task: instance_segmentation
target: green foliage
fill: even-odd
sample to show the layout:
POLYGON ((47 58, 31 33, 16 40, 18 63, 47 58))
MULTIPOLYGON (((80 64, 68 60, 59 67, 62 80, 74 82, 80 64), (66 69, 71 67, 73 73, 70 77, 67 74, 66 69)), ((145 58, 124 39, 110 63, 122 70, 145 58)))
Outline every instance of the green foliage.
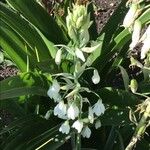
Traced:
MULTIPOLYGON (((53 116, 54 104, 53 100, 48 98, 47 92, 54 79, 58 79, 61 83, 61 95, 65 90, 64 98, 67 102, 67 97, 73 97, 75 93, 79 94, 81 98, 84 94, 91 104, 95 104, 95 97, 101 98, 106 108, 106 112, 100 118, 104 131, 100 129, 103 133, 104 141, 100 145, 105 150, 123 150, 128 143, 133 133, 132 127, 142 121, 146 125, 146 120, 136 120, 137 113, 129 114, 137 109, 141 109, 140 115, 149 105, 144 102, 149 102, 150 87, 149 72, 149 54, 145 60, 141 69, 145 77, 137 75, 135 77, 139 83, 137 92, 132 93, 130 89, 129 82, 133 77, 129 72, 128 67, 130 64, 127 55, 130 53, 129 46, 132 34, 132 28, 124 28, 121 26, 124 18, 127 12, 126 4, 126 0, 122 1, 105 26, 99 35, 97 36, 95 23, 91 25, 89 18, 76 18, 77 21, 73 24, 81 23, 85 25, 82 30, 82 25, 79 29, 75 30, 72 23, 69 27, 65 24, 67 13, 67 7, 71 7, 72 3, 67 0, 63 1, 64 17, 54 13, 54 17, 50 15, 35 0, 7 0, 7 4, 0 2, 0 19, 1 23, 0 32, 1 48, 15 64, 20 71, 16 76, 10 77, 4 80, 0 81, 0 108, 10 111, 15 117, 14 121, 6 127, 2 127, 0 132, 1 144, 2 149, 7 150, 13 149, 20 150, 28 149, 29 150, 41 150, 62 148, 64 143, 70 139, 74 139, 73 136, 76 132, 73 130, 68 134, 61 134, 59 130, 63 120, 53 116), (116 78, 115 70, 119 70, 123 81, 119 87, 107 82, 109 77, 112 79, 116 78), (95 68, 100 75, 100 84, 94 85, 91 81, 91 69, 95 68), (59 46, 62 51, 59 67, 55 63, 59 46), (94 49, 90 55, 88 55, 89 47, 94 49), (80 55, 75 54, 78 47, 80 51, 80 55), (47 119, 46 116, 48 111, 52 112, 47 119), (124 136, 129 131, 131 134, 124 136), (83 88, 86 84, 89 88, 83 88), (78 39, 75 41, 74 37, 78 39), (83 89, 79 91, 80 87, 83 89), (79 82, 78 86, 75 85, 79 82), (80 34, 80 40, 78 36, 80 34), (84 54, 82 58, 81 54, 84 54), (95 50, 93 47, 96 46, 95 50), (69 85, 68 87, 64 85, 69 85)), ((143 27, 150 22, 149 14, 150 8, 147 3, 146 7, 141 7, 141 12, 137 18, 141 23, 143 27)), ((88 9, 92 17, 94 14, 93 5, 89 3, 88 9)), ((140 145, 142 150, 145 146, 143 143, 147 143, 147 139, 144 139, 140 145)), ((81 114, 86 116, 88 107, 84 106, 86 111, 81 114)), ((3 56, 0 51, 0 64, 3 60, 3 56)), ((99 136, 99 132, 96 132, 95 136, 99 136)), ((99 143, 92 149, 99 147, 99 143)), ((93 136, 91 140, 96 140, 93 136)), ((143 3, 139 6, 144 6, 143 3)))

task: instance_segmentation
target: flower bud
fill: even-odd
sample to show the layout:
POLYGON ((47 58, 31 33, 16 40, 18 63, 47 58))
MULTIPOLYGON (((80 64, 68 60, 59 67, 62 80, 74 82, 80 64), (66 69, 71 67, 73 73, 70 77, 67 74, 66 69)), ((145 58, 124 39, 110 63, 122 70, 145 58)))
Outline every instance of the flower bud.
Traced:
POLYGON ((134 79, 132 79, 130 83, 130 87, 132 92, 135 93, 136 93, 136 92, 138 88, 138 84, 136 80, 134 79))
POLYGON ((100 81, 100 77, 97 70, 94 70, 93 77, 92 75, 92 80, 94 84, 98 84, 100 81))
POLYGON ((60 49, 59 49, 56 54, 55 59, 55 63, 58 65, 60 65, 61 61, 62 50, 60 49))
POLYGON ((142 26, 140 21, 138 20, 136 20, 134 24, 132 36, 132 43, 130 45, 130 49, 133 49, 138 43, 140 38, 141 28, 142 26))
MULTIPOLYGON (((66 23, 68 31, 68 34, 73 41, 75 41, 79 38, 77 38, 78 36, 80 39, 81 30, 82 30, 87 32, 89 27, 90 27, 91 23, 90 20, 90 16, 87 11, 87 7, 86 7, 82 5, 76 5, 78 4, 74 5, 73 4, 73 9, 71 13, 69 9, 68 12, 68 16, 66 18, 66 23)), ((86 34, 82 33, 82 36, 86 34)))
POLYGON ((138 5, 136 4, 131 4, 130 8, 125 17, 123 22, 123 26, 126 28, 130 27, 133 23, 137 16, 138 5))

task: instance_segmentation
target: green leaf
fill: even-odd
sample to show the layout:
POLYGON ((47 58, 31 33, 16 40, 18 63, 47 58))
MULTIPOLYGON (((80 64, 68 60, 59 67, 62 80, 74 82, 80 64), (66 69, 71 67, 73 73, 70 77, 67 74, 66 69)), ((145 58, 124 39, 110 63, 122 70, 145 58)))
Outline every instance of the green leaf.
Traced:
POLYGON ((105 111, 104 115, 102 115, 100 119, 103 126, 112 126, 110 125, 117 126, 127 125, 131 124, 131 122, 129 118, 129 109, 126 108, 122 108, 118 106, 109 106, 109 108, 105 111))
POLYGON ((103 88, 99 90, 96 91, 97 94, 99 94, 103 101, 103 103, 114 105, 116 105, 121 107, 130 106, 134 106, 140 103, 141 101, 133 94, 124 90, 112 88, 113 87, 106 87, 104 88, 103 88))
POLYGON ((126 91, 129 91, 129 77, 125 69, 121 66, 119 66, 119 67, 121 71, 122 77, 124 82, 124 86, 126 91))
POLYGON ((45 96, 47 95, 48 83, 47 79, 44 75, 40 75, 36 73, 29 72, 27 73, 22 73, 22 74, 17 76, 11 77, 0 82, 1 86, 0 97, 1 100, 11 98, 18 97, 24 95, 34 95, 32 94, 38 95, 45 96))
POLYGON ((62 31, 57 24, 53 18, 34 0, 30 1, 32 0, 7 0, 8 4, 21 13, 25 18, 42 32, 47 38, 49 40, 55 43, 64 43, 66 41, 65 36, 64 36, 62 31))
POLYGON ((0 30, 1 34, 0 35, 1 45, 4 50, 5 50, 12 60, 13 61, 15 62, 19 69, 23 72, 25 72, 27 69, 27 55, 25 51, 25 45, 23 45, 23 41, 20 39, 19 38, 8 26, 4 26, 3 22, 1 21, 2 26, 1 26, 0 30))
MULTIPOLYGON (((6 24, 11 27, 14 32, 16 32, 16 36, 17 34, 19 38, 23 39, 24 43, 25 46, 25 44, 28 45, 31 49, 32 50, 28 49, 29 50, 31 54, 32 52, 32 57, 37 57, 37 53, 38 52, 39 60, 42 61, 50 58, 50 49, 54 50, 53 45, 50 41, 48 43, 45 39, 44 41, 44 37, 41 32, 39 35, 40 32, 37 32, 36 28, 28 23, 25 19, 20 16, 20 15, 13 11, 5 5, 0 3, 1 5, 1 13, 0 11, 2 21, 6 24), (36 53, 36 49, 37 51, 36 53)), ((7 42, 7 39, 3 39, 6 40, 7 42)))

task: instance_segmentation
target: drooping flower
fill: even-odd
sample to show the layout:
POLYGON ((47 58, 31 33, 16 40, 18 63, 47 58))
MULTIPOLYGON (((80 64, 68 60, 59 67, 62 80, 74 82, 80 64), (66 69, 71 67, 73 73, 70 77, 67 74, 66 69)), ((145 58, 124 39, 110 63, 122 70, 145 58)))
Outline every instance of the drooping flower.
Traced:
POLYGON ((47 93, 47 95, 52 99, 53 98, 55 102, 59 102, 61 99, 61 97, 59 93, 60 89, 60 86, 57 81, 58 80, 54 80, 52 86, 51 85, 47 93))
POLYGON ((59 102, 54 109, 54 115, 59 117, 60 118, 64 119, 66 115, 67 111, 67 105, 63 103, 65 102, 63 100, 59 102))
POLYGON ((84 62, 85 62, 85 58, 82 51, 77 48, 75 51, 76 56, 82 60, 84 62))
POLYGON ((89 127, 87 126, 85 127, 84 127, 81 133, 82 136, 88 138, 90 138, 91 134, 91 131, 89 127))
POLYGON ((93 73, 92 80, 92 81, 94 84, 98 84, 100 81, 100 77, 97 70, 95 69, 93 73))
POLYGON ((101 116, 99 115, 104 114, 105 108, 101 100, 98 100, 96 104, 94 106, 93 111, 97 116, 101 116))
POLYGON ((134 4, 131 4, 130 8, 125 17, 123 22, 123 26, 126 28, 130 27, 133 23, 137 16, 138 5, 133 3, 134 4))
POLYGON ((143 38, 143 42, 142 40, 143 45, 141 51, 141 59, 143 59, 147 56, 146 55, 150 50, 150 25, 149 25, 142 38, 143 38))
POLYGON ((88 118, 91 124, 92 123, 94 122, 94 116, 93 111, 91 107, 89 107, 88 118))
POLYGON ((72 103, 69 108, 68 107, 67 114, 68 118, 74 120, 77 116, 78 118, 79 113, 79 109, 76 105, 75 103, 72 103))
POLYGON ((74 128, 78 131, 79 134, 82 130, 83 126, 83 122, 80 120, 78 120, 74 122, 72 126, 74 128))
POLYGON ((97 121, 96 119, 95 128, 97 129, 101 127, 101 123, 99 119, 97 121))
POLYGON ((67 134, 70 132, 70 128, 69 123, 68 121, 65 121, 61 126, 59 129, 60 132, 67 134))
POLYGON ((60 49, 59 49, 56 54, 55 59, 55 63, 58 65, 60 65, 61 61, 62 50, 60 49))
POLYGON ((138 43, 140 38, 141 28, 142 26, 140 21, 138 20, 137 19, 134 23, 133 31, 132 36, 132 43, 130 45, 130 49, 133 49, 138 43))

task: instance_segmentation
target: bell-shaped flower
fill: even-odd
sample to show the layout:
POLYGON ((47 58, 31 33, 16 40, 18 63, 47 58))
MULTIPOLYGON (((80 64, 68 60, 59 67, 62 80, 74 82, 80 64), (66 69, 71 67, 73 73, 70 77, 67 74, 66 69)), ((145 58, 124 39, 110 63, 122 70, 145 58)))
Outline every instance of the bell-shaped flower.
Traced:
POLYGON ((91 131, 89 127, 87 126, 85 127, 84 127, 81 133, 82 136, 86 138, 90 138, 91 134, 91 131))
POLYGON ((90 123, 93 123, 94 121, 94 115, 93 111, 91 107, 89 107, 88 118, 90 123))
POLYGON ((70 131, 70 126, 68 121, 66 121, 60 126, 59 131, 66 134, 68 134, 70 131))
POLYGON ((68 105, 64 104, 64 101, 60 101, 56 106, 54 109, 54 115, 59 117, 60 118, 64 119, 66 115, 67 111, 67 106, 68 105))
POLYGON ((133 49, 138 43, 140 38, 141 28, 142 26, 140 21, 138 20, 137 19, 134 23, 133 31, 132 36, 132 43, 130 45, 130 49, 133 49))
POLYGON ((92 81, 94 84, 98 84, 100 81, 100 77, 97 70, 95 69, 93 73, 92 80, 92 81))
POLYGON ((67 112, 67 116, 68 118, 74 120, 77 116, 78 118, 79 113, 79 109, 76 105, 75 103, 72 103, 68 109, 67 112))
POLYGON ((101 123, 99 119, 97 121, 96 119, 95 128, 97 129, 101 127, 101 123))
POLYGON ((55 63, 58 65, 60 65, 61 61, 62 50, 60 49, 59 49, 56 54, 55 59, 55 63))
POLYGON ((136 4, 132 4, 130 7, 130 8, 125 17, 123 22, 123 26, 126 28, 130 27, 133 23, 137 16, 138 5, 136 4))
POLYGON ((51 85, 47 93, 47 94, 52 100, 52 97, 55 101, 59 101, 61 99, 59 94, 60 88, 60 86, 57 81, 58 80, 54 80, 52 86, 51 85))
POLYGON ((72 126, 74 128, 79 132, 77 133, 81 133, 83 126, 83 122, 80 120, 78 120, 74 122, 72 126))
POLYGON ((105 108, 101 100, 98 100, 96 104, 95 104, 93 108, 93 112, 98 116, 101 116, 99 115, 104 114, 105 108))
POLYGON ((82 51, 77 48, 75 51, 76 56, 84 62, 85 62, 85 58, 82 51))

